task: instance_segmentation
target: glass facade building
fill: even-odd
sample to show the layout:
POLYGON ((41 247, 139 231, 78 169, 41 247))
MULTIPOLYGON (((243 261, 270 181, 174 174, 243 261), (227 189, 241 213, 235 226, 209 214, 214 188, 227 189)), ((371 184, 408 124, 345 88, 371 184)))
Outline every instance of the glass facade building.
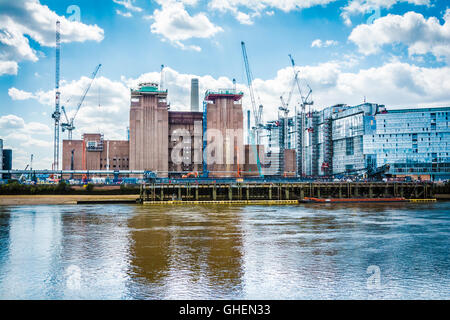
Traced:
POLYGON ((391 110, 376 116, 376 124, 364 134, 364 154, 378 167, 386 164, 390 164, 390 173, 397 176, 413 176, 428 180, 450 179, 450 129, 449 124, 450 108, 427 108, 423 109, 391 110))
POLYGON ((298 176, 323 176, 336 175, 367 170, 370 166, 373 170, 389 163, 391 175, 399 177, 410 176, 416 179, 431 180, 442 180, 450 178, 450 130, 449 125, 450 107, 440 108, 426 108, 395 110, 387 110, 384 105, 366 103, 353 107, 342 105, 333 106, 320 111, 306 114, 303 129, 301 125, 302 113, 298 114, 298 130, 297 159, 299 171, 298 176), (304 137, 303 148, 301 141, 301 131, 304 137))

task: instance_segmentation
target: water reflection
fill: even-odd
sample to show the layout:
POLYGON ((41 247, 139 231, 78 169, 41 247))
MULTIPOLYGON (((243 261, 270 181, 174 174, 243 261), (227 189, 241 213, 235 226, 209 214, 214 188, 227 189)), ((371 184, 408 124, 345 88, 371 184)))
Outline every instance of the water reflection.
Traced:
POLYGON ((148 207, 135 205, 45 206, 24 206, 0 207, 0 299, 223 299, 295 299, 322 298, 329 299, 352 298, 364 299, 379 298, 450 298, 450 273, 449 244, 450 228, 449 203, 430 204, 313 205, 299 206, 198 206, 148 207), (380 283, 368 288, 369 270, 380 270, 380 283))
POLYGON ((206 293, 208 296, 215 295, 222 297, 227 296, 231 298, 241 283, 242 249, 242 242, 239 218, 240 208, 206 207, 173 207, 163 213, 158 211, 139 210, 138 214, 129 219, 129 226, 133 240, 131 246, 133 271, 136 276, 145 279, 146 297, 169 298, 195 298, 206 297, 205 293, 200 288, 215 288, 215 290, 206 293))

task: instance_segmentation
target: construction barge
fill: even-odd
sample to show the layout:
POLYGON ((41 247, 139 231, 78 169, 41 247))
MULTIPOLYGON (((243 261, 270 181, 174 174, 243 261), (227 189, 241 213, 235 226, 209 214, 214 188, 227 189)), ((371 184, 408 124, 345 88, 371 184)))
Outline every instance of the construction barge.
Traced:
POLYGON ((141 185, 139 202, 143 204, 209 204, 213 203, 222 204, 295 204, 303 202, 324 203, 353 202, 430 202, 435 200, 432 183, 397 182, 300 182, 278 183, 247 183, 243 182, 227 183, 200 183, 191 182, 187 183, 157 183, 141 185))

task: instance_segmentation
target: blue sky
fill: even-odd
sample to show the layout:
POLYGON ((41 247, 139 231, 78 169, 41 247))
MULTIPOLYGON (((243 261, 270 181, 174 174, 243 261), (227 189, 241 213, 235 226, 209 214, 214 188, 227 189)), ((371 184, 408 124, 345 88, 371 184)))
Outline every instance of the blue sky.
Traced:
MULTIPOLYGON (((366 97, 368 101, 387 105, 392 108, 447 106, 450 100, 450 12, 447 0, 220 0, 167 0, 163 1, 137 0, 70 0, 24 0, 12 1, 0 0, 0 135, 6 147, 14 149, 14 168, 25 167, 31 153, 35 155, 35 168, 50 168, 52 159, 52 113, 54 106, 54 23, 57 18, 62 21, 61 84, 62 101, 71 114, 96 65, 102 63, 102 68, 76 120, 75 139, 85 132, 103 132, 108 139, 124 139, 128 122, 129 88, 144 80, 159 81, 160 64, 167 66, 164 73, 172 109, 186 110, 189 104, 190 77, 199 77, 201 90, 231 86, 231 79, 236 78, 239 88, 246 92, 246 81, 240 43, 245 40, 258 98, 265 107, 264 120, 276 119, 280 95, 287 95, 294 74, 287 54, 294 56, 303 85, 310 84, 316 108, 320 109, 336 103, 359 104, 366 97), (76 10, 68 12, 68 8, 74 5, 76 10), (76 16, 79 7, 80 21, 76 16)), ((294 94, 291 106, 298 104, 299 96, 294 94)), ((249 108, 248 94, 243 101, 245 109, 249 108)))

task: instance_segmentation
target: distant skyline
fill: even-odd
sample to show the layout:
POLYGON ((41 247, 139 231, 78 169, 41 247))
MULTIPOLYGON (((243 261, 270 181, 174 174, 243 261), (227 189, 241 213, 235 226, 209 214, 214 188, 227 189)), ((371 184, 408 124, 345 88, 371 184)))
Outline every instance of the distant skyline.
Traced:
MULTIPOLYGON (((61 20, 62 45, 61 56, 61 102, 71 116, 96 65, 101 63, 102 67, 75 121, 74 139, 78 139, 82 133, 102 132, 106 139, 126 139, 129 115, 130 89, 142 81, 160 81, 160 66, 165 65, 165 84, 172 110, 190 110, 191 78, 199 78, 200 102, 206 89, 232 88, 232 78, 237 80, 237 88, 245 92, 243 103, 245 111, 250 106, 240 42, 246 42, 258 102, 264 104, 264 120, 276 119, 281 95, 288 95, 294 73, 287 54, 292 54, 304 86, 309 83, 313 91, 314 108, 320 109, 339 103, 355 105, 365 101, 384 104, 389 108, 404 108, 450 106, 450 6, 447 0, 135 0, 66 1, 62 0, 0 0, 0 138, 4 140, 4 147, 13 149, 13 169, 24 169, 34 153, 33 168, 50 169, 53 158, 53 122, 55 75, 55 21, 61 20)), ((292 108, 300 99, 296 91, 290 104, 292 108)), ((62 139, 68 138, 66 132, 61 134, 62 139)))

